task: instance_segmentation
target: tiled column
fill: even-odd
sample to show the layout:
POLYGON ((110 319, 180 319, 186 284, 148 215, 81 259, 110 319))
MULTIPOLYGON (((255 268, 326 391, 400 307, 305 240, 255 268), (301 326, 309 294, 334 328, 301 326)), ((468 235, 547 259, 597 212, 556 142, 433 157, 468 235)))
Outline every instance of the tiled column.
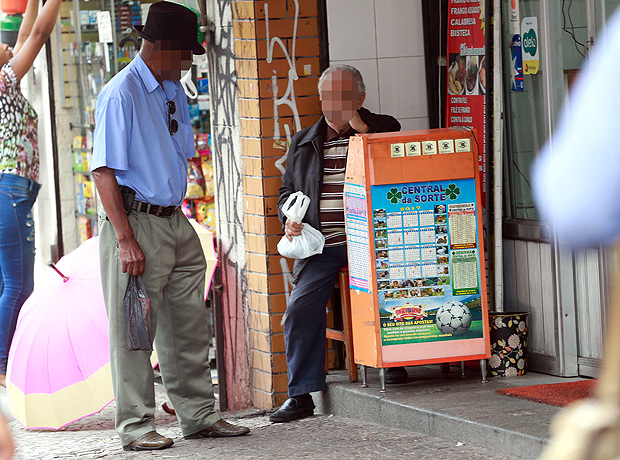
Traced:
POLYGON ((255 407, 270 408, 282 403, 287 398, 287 378, 283 330, 281 322, 286 306, 286 298, 291 286, 289 282, 292 263, 279 256, 276 246, 282 234, 282 228, 277 216, 277 203, 288 143, 294 133, 317 122, 320 114, 320 106, 316 87, 320 73, 317 10, 317 0, 233 1, 233 29, 238 89, 238 101, 241 131, 242 187, 239 191, 243 199, 249 317, 248 324, 252 401, 255 407))

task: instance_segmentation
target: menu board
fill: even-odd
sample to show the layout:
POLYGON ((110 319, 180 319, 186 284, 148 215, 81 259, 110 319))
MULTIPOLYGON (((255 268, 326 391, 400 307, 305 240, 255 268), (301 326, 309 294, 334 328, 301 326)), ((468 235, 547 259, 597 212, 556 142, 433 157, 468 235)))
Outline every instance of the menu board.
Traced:
POLYGON ((486 53, 485 44, 485 24, 484 9, 482 0, 449 0, 447 48, 448 54, 446 113, 446 127, 460 127, 475 128, 478 134, 475 143, 475 151, 478 155, 478 162, 480 174, 482 202, 484 206, 487 189, 485 174, 486 169, 485 122, 486 112, 485 97, 487 86, 487 82, 485 58, 486 53))
POLYGON ((382 345, 391 345, 483 337, 477 217, 476 193, 474 178, 454 180, 390 185, 376 185, 371 187, 372 215, 378 298, 380 313, 382 345))

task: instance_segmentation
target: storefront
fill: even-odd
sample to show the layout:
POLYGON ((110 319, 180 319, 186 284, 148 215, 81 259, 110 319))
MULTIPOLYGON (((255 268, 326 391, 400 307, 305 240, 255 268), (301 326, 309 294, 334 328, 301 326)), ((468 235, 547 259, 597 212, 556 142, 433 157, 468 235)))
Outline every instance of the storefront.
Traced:
MULTIPOLYGON (((406 130, 446 126, 449 58, 447 53, 449 8, 463 9, 475 19, 467 25, 485 30, 484 55, 477 55, 478 85, 464 90, 467 94, 484 99, 486 116, 477 129, 484 131, 486 159, 481 162, 487 185, 487 243, 489 263, 490 310, 530 311, 529 369, 563 376, 595 375, 602 355, 602 337, 605 326, 605 307, 609 289, 608 276, 616 260, 603 248, 575 253, 553 239, 553 228, 538 220, 531 196, 530 169, 533 158, 552 132, 558 112, 567 99, 569 85, 584 62, 584 57, 619 2, 595 0, 572 2, 559 0, 539 1, 403 1, 380 2, 376 0, 318 1, 319 26, 324 23, 328 44, 321 48, 320 55, 330 63, 349 63, 359 68, 366 80, 367 94, 365 105, 369 109, 396 116, 406 130), (518 34, 523 75, 515 74, 511 45, 518 34), (493 14, 502 19, 494 22, 487 19, 493 14)), ((239 21, 258 22, 258 6, 268 2, 255 2, 253 15, 239 17, 239 21)), ((269 336, 273 341, 279 337, 278 328, 272 328, 269 336)), ((278 316, 280 309, 267 309, 270 317, 278 316)), ((282 389, 272 384, 270 392, 277 395, 282 389)), ((273 346, 269 349, 275 357, 282 351, 273 346)), ((260 43, 267 37, 257 34, 252 37, 260 43)), ((272 383, 279 374, 272 365, 272 383)), ((286 290, 279 287, 269 293, 278 294, 286 290)), ((267 280, 277 272, 269 269, 267 280)), ((252 78, 263 78, 259 71, 252 78)))
MULTIPOLYGON (((124 2, 67 0, 61 4, 60 16, 45 53, 40 54, 32 70, 22 82, 22 88, 39 114, 39 139, 41 155, 41 180, 43 187, 35 206, 37 260, 35 280, 44 277, 49 270, 46 264, 70 252, 85 240, 98 234, 98 211, 100 207, 90 169, 97 97, 106 83, 133 59, 141 45, 131 25, 144 23, 151 1, 141 2, 132 0, 124 2)), ((191 119, 195 137, 196 156, 188 161, 188 190, 183 206, 184 214, 195 219, 206 229, 215 233, 213 162, 210 145, 210 110, 207 61, 196 61, 191 70, 191 83, 186 83, 191 119)), ((215 345, 212 302, 211 295, 208 306, 212 344, 215 345)), ((212 347, 212 360, 215 356, 215 347, 212 347)))
MULTIPOLYGON (((221 306, 222 360, 217 364, 226 370, 224 405, 234 409, 245 406, 272 407, 286 399, 287 377, 281 320, 286 307, 292 264, 277 254, 276 244, 282 234, 276 204, 290 136, 317 121, 321 113, 316 87, 321 71, 333 62, 356 65, 366 80, 366 108, 397 117, 405 130, 445 127, 449 89, 448 20, 451 8, 477 9, 476 20, 465 25, 485 28, 484 55, 476 55, 477 84, 463 90, 465 96, 477 96, 487 114, 477 129, 484 131, 486 159, 481 164, 486 177, 487 195, 486 232, 490 310, 530 311, 529 369, 564 376, 595 375, 601 357, 609 274, 617 260, 603 248, 576 253, 554 242, 553 228, 539 220, 532 201, 529 170, 534 157, 550 135, 569 88, 605 23, 620 1, 604 0, 565 1, 389 0, 304 0, 206 1, 208 63, 193 69, 199 95, 190 105, 194 119, 201 156, 190 169, 190 177, 209 176, 211 159, 214 181, 191 183, 193 211, 206 217, 208 226, 215 215, 220 266, 213 293, 221 306), (523 76, 514 67, 515 35, 519 36, 523 76), (493 27, 487 16, 502 15, 493 27)), ((63 4, 59 33, 53 37, 51 57, 55 85, 50 90, 55 131, 44 143, 57 144, 59 185, 40 201, 39 214, 51 213, 45 205, 58 201, 65 253, 77 245, 82 237, 96 233, 95 209, 88 169, 95 99, 103 84, 134 56, 138 44, 129 32, 132 23, 141 21, 148 3, 71 0, 63 4)))
MULTIPOLYGON (((61 10, 60 27, 53 61, 60 77, 56 99, 56 113, 71 113, 70 120, 58 120, 57 125, 59 150, 62 158, 58 163, 64 181, 72 173, 75 216, 77 220, 77 226, 69 218, 65 225, 65 244, 70 248, 75 246, 75 235, 82 241, 97 234, 97 215, 98 205, 93 181, 89 173, 97 96, 105 84, 134 58, 140 48, 140 41, 132 26, 143 22, 152 1, 100 2, 74 0, 63 2, 61 10), (66 161, 67 157, 72 160, 71 165, 66 161)), ((209 144, 210 116, 207 70, 203 62, 192 67, 192 78, 195 88, 189 88, 193 97, 189 98, 190 114, 195 133, 197 156, 189 162, 188 175, 189 180, 187 198, 184 209, 187 215, 195 218, 208 229, 215 230, 215 219, 213 209, 213 171, 209 144)), ((66 190, 68 196, 72 190, 66 190)), ((63 210, 64 215, 71 214, 63 210)))
POLYGON ((596 376, 602 355, 603 337, 605 330, 606 307, 609 296, 609 276, 617 262, 612 252, 603 248, 572 252, 555 239, 553 227, 544 222, 540 222, 532 200, 530 170, 532 161, 552 131, 559 111, 564 104, 570 104, 569 89, 580 68, 587 64, 588 51, 596 44, 597 38, 620 2, 607 0, 589 0, 580 2, 554 1, 522 1, 518 2, 501 2, 502 12, 501 48, 503 52, 503 122, 501 126, 504 167, 503 196, 503 261, 503 304, 507 310, 530 310, 530 367, 544 372, 565 376, 596 376), (516 91, 510 86, 515 72, 510 47, 514 31, 511 27, 511 16, 518 20, 522 39, 523 89, 516 91))
MULTIPOLYGON (((479 168, 484 176, 487 212, 485 217, 490 289, 490 311, 529 311, 529 369, 561 376, 595 376, 601 359, 610 274, 617 263, 613 253, 603 248, 574 252, 555 239, 553 227, 539 220, 532 198, 530 170, 533 160, 553 130, 559 111, 569 100, 569 87, 583 65, 587 65, 587 54, 619 2, 600 0, 573 2, 559 0, 539 1, 507 1, 445 0, 441 2, 420 2, 424 20, 424 48, 429 127, 468 125, 476 129, 484 146, 479 168), (452 86, 457 71, 462 79, 456 87, 452 86), (486 32, 486 40, 475 37, 481 29, 486 32), (492 23, 486 19, 493 14, 502 18, 492 23), (481 118, 486 109, 486 120, 481 118)), ((377 44, 381 39, 381 32, 377 30, 377 44)), ((381 110, 391 110, 388 106, 381 104, 381 110)), ((416 49, 417 44, 410 43, 410 50, 416 49)))

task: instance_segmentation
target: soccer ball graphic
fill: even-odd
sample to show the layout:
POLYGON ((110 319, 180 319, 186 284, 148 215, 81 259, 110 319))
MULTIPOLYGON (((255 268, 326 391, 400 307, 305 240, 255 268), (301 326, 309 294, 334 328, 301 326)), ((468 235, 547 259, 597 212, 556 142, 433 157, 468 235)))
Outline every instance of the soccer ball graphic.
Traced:
POLYGON ((468 307, 461 302, 452 300, 442 305, 436 312, 436 325, 439 331, 443 334, 461 335, 465 333, 469 330, 472 320, 472 315, 468 307))

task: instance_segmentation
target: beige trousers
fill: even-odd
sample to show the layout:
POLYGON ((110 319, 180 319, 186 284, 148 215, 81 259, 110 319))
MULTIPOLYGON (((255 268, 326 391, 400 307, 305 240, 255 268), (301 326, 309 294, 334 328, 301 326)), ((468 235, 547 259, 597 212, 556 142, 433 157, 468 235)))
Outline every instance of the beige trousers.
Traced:
MULTIPOLYGON (((214 409, 215 403, 208 360, 209 339, 204 291, 205 260, 198 237, 184 214, 179 210, 170 219, 132 211, 128 217, 136 238, 146 258, 146 267, 142 278, 151 302, 152 327, 155 332, 155 343, 164 387, 178 417, 183 434, 190 435, 210 426, 219 420, 220 416, 214 409)), ((103 220, 100 227, 100 247, 102 282, 109 323, 111 367, 116 405, 116 425, 122 444, 126 445, 155 428, 154 418, 155 402, 153 371, 150 361, 150 351, 127 351, 123 300, 129 276, 121 271, 116 233, 109 220, 103 220)))

